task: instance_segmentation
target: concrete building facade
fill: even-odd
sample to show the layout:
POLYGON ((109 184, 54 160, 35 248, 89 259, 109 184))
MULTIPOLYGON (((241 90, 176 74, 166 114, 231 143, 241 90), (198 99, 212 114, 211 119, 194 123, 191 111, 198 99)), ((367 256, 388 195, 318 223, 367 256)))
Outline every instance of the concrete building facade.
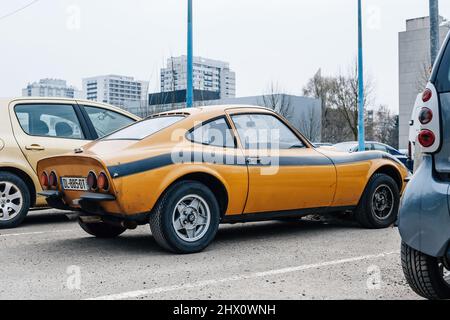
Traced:
MULTIPOLYGON (((229 63, 200 57, 194 57, 193 69, 194 69, 194 90, 205 91, 218 92, 221 99, 236 97, 236 75, 230 68, 229 63)), ((172 92, 187 89, 187 56, 182 56, 178 57, 168 58, 166 67, 161 69, 160 79, 161 85, 161 92, 172 92)))
MULTIPOLYGON (((409 124, 413 108, 418 94, 422 92, 426 84, 429 73, 431 69, 430 46, 430 21, 429 17, 423 17, 406 21, 406 30, 399 33, 399 148, 404 149, 408 148, 409 132, 409 124)), ((442 44, 447 34, 450 30, 450 25, 442 16, 440 19, 440 38, 442 44)))
POLYGON ((83 98, 90 100, 106 103, 125 109, 138 105, 146 105, 147 103, 148 91, 149 83, 146 81, 135 80, 133 77, 117 75, 104 75, 92 77, 82 79, 83 87, 83 98))
POLYGON ((29 83, 26 88, 22 89, 22 96, 27 97, 54 97, 75 98, 79 98, 82 96, 81 92, 76 88, 72 86, 68 86, 65 80, 58 79, 54 79, 46 78, 47 79, 42 79, 37 82, 29 83))

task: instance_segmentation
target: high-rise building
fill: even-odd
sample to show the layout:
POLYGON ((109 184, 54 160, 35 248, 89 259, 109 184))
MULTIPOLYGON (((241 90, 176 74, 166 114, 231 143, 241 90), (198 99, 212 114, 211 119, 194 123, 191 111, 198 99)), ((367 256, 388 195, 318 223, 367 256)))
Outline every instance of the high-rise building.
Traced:
POLYGON ((146 81, 142 81, 136 80, 132 77, 116 75, 105 75, 101 76, 97 76, 83 79, 83 95, 85 99, 90 100, 107 103, 119 107, 126 109, 138 106, 139 105, 147 105, 147 96, 149 83, 146 81))
MULTIPOLYGON (((201 91, 218 92, 220 99, 231 98, 236 97, 236 84, 235 73, 230 68, 229 63, 216 60, 194 57, 193 65, 194 73, 194 89, 201 91)), ((173 92, 187 89, 187 56, 173 57, 167 60, 167 66, 161 69, 161 92, 173 92)))
POLYGON ((81 98, 81 92, 76 88, 72 86, 68 86, 66 80, 57 79, 53 79, 45 78, 47 79, 42 79, 37 82, 29 83, 26 88, 22 89, 22 96, 29 97, 53 97, 76 98, 81 98))
MULTIPOLYGON (((431 68, 430 47, 430 21, 429 17, 423 17, 406 21, 406 31, 399 32, 399 148, 404 149, 408 148, 409 132, 409 125, 413 108, 418 94, 423 91, 427 82, 431 68)), ((447 34, 450 30, 450 25, 444 18, 440 17, 440 40, 442 44, 447 34)))

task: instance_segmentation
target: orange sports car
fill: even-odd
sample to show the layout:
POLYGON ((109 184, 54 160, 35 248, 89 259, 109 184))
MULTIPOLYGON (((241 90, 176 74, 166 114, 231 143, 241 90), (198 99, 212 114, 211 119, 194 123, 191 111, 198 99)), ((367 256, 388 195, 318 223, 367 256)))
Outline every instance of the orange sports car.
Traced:
POLYGON ((177 253, 191 253, 203 250, 214 239, 220 223, 230 223, 301 217, 305 215, 347 211, 352 210, 358 222, 366 228, 382 228, 390 226, 397 218, 400 195, 406 184, 408 170, 395 158, 386 153, 378 152, 343 153, 329 149, 317 149, 281 116, 268 109, 250 106, 219 106, 178 110, 155 115, 109 135, 69 154, 44 159, 37 164, 44 195, 49 205, 55 208, 80 211, 79 224, 89 234, 104 238, 120 236, 125 230, 149 223, 153 236, 162 247, 177 253))

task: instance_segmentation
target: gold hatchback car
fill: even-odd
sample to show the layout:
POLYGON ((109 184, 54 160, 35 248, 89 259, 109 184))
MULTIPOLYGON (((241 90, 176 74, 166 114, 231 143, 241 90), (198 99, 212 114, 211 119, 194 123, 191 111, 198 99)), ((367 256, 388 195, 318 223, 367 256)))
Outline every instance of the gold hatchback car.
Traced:
POLYGON ((47 205, 45 199, 38 195, 41 189, 36 170, 37 162, 43 158, 66 153, 82 146, 91 141, 107 135, 121 128, 140 120, 139 117, 113 106, 94 102, 71 99, 55 98, 19 98, 17 99, 0 100, 0 229, 17 227, 25 218, 30 208, 43 206, 47 205))

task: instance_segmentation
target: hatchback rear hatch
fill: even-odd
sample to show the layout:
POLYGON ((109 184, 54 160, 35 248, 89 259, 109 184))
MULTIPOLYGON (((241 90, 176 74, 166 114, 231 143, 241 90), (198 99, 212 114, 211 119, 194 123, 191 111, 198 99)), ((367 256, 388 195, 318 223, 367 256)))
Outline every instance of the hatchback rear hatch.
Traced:
POLYGON ((445 180, 450 181, 450 32, 442 47, 438 58, 435 63, 430 81, 422 97, 423 106, 418 112, 418 116, 420 124, 420 130, 418 140, 424 153, 433 155, 434 166, 436 175, 445 180))

